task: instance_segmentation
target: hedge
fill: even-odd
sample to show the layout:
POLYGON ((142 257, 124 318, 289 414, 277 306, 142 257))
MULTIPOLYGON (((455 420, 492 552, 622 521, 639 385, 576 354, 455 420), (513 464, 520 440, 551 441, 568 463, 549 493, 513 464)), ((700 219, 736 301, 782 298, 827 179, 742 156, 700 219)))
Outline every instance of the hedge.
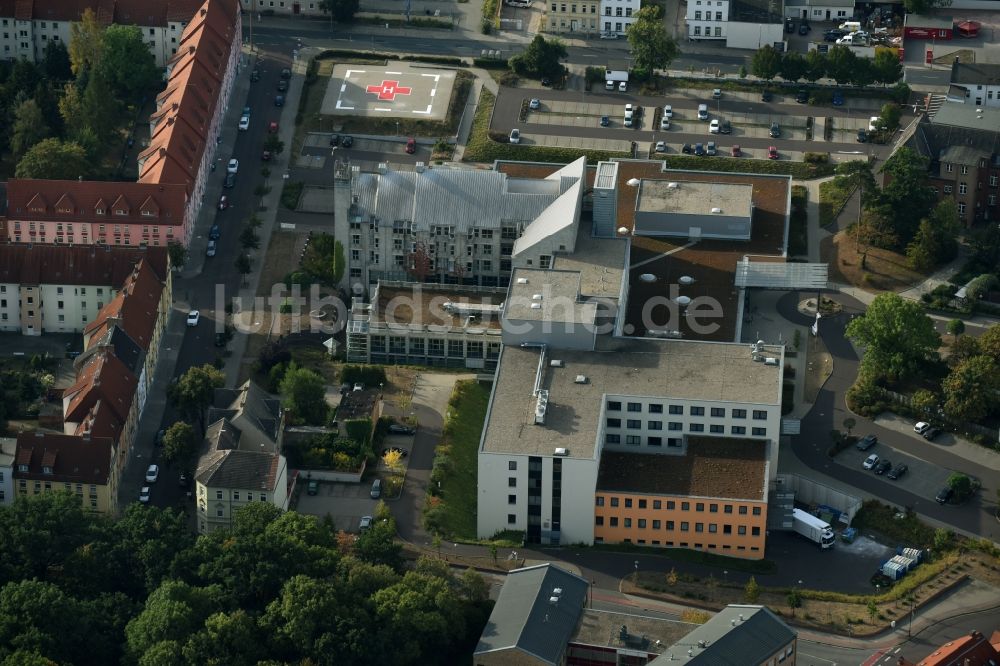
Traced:
POLYGON ((800 162, 727 158, 723 157, 716 157, 681 155, 660 155, 659 158, 663 160, 668 168, 690 170, 700 170, 726 172, 743 172, 779 175, 791 175, 794 179, 803 180, 823 177, 831 175, 835 172, 835 166, 828 163, 806 163, 800 162))
POLYGON ((477 57, 472 60, 474 66, 486 69, 491 69, 504 70, 508 69, 508 63, 505 59, 491 58, 477 57))
POLYGON ((361 383, 368 387, 373 387, 381 384, 385 384, 387 380, 385 370, 382 366, 370 365, 346 365, 341 369, 340 378, 343 383, 350 384, 361 383))
POLYGON ((313 60, 327 60, 339 58, 356 58, 377 59, 410 61, 461 66, 467 64, 461 57, 449 56, 421 55, 401 55, 394 53, 346 49, 329 49, 322 51, 313 60))

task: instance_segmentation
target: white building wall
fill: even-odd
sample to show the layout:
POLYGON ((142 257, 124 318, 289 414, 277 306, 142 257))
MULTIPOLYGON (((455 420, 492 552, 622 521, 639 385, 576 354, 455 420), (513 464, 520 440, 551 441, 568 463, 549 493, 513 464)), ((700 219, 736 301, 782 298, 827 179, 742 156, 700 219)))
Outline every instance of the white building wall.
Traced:
POLYGON ((949 101, 958 101, 962 103, 973 104, 979 107, 1000 108, 1000 85, 957 84, 953 84, 952 91, 955 85, 966 88, 966 94, 965 99, 949 96, 949 101))
POLYGON ((798 20, 805 18, 809 21, 813 22, 830 21, 844 21, 853 16, 853 7, 849 7, 825 5, 805 6, 807 5, 785 5, 784 17, 798 20))
POLYGON ((729 18, 729 0, 689 0, 685 17, 688 37, 693 40, 714 39, 727 39, 727 26, 729 18))
POLYGON ((19 303, 19 285, 12 283, 0 284, 0 331, 20 331, 20 323, 21 317, 19 303))
MULTIPOLYGON (((596 485, 599 468, 598 460, 563 457, 561 516, 561 544, 569 544, 582 543, 588 545, 593 544, 594 530, 594 510, 596 485)), ((543 507, 543 526, 545 516, 543 507)))
POLYGON ((487 453, 480 451, 478 457, 478 476, 477 535, 481 538, 489 538, 501 530, 527 530, 528 455, 487 453), (516 495, 518 501, 513 506, 507 502, 510 494, 516 495), (516 478, 516 487, 509 487, 509 478, 516 478), (516 464, 516 470, 510 470, 510 463, 516 464), (509 519, 513 515, 513 522, 509 519))
MULTIPOLYGON (((293 14, 307 16, 325 16, 324 12, 320 8, 319 0, 241 0, 241 5, 244 10, 255 12, 254 18, 256 19, 258 14, 262 12, 284 15, 293 14)), ((360 10, 365 11, 363 4, 360 10)))
POLYGON ((639 0, 601 0, 599 11, 600 13, 599 25, 601 33, 611 33, 624 35, 627 28, 635 22, 640 6, 639 0))
POLYGON ((728 31, 726 44, 728 48, 757 49, 765 45, 783 42, 784 38, 784 29, 782 24, 778 23, 770 24, 735 22, 728 22, 728 31))

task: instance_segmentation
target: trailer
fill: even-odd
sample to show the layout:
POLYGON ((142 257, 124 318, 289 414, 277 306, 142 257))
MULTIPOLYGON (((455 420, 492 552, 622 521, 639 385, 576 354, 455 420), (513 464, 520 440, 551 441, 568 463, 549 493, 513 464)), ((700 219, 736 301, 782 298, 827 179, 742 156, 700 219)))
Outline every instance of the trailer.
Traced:
POLYGON ((805 511, 797 508, 793 510, 793 528, 795 532, 807 538, 817 544, 823 549, 831 548, 834 544, 835 540, 834 532, 828 523, 816 517, 805 511))

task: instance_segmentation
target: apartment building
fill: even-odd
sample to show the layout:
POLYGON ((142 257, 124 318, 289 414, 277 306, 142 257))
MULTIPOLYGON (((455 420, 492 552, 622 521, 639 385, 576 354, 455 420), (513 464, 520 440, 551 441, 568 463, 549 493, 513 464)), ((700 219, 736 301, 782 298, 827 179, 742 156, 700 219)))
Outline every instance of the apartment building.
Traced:
MULTIPOLYGON (((136 246, 163 246, 173 242, 187 245, 204 198, 205 184, 216 156, 220 127, 240 65, 242 34, 241 17, 236 0, 206 0, 197 6, 180 0, 172 5, 159 0, 157 8, 168 7, 167 17, 185 11, 184 24, 165 63, 167 87, 157 96, 157 109, 150 117, 151 143, 138 156, 139 178, 135 183, 14 179, 8 182, 5 234, 9 242, 53 243, 136 246)), ((139 4, 128 3, 128 16, 139 15, 139 4)), ((115 13, 98 12, 102 21, 110 22, 115 13)), ((123 1, 113 6, 127 7, 123 1)))
POLYGON ((997 206, 1000 192, 1000 108, 978 108, 972 105, 946 102, 932 115, 925 115, 904 144, 930 159, 930 181, 941 200, 954 200, 961 220, 967 226, 997 219, 1000 212, 997 206))
POLYGON ((983 63, 963 63, 956 60, 952 65, 949 90, 947 96, 948 101, 968 104, 981 108, 1000 108, 1000 65, 983 63))
POLYGON ((114 464, 115 449, 112 440, 107 437, 92 437, 88 435, 68 435, 38 431, 18 433, 16 446, 14 478, 16 497, 25 497, 49 492, 68 491, 76 494, 85 509, 103 513, 112 513, 115 507, 115 499, 111 487, 111 470, 114 464))
MULTIPOLYGON (((515 245, 534 225, 536 229, 546 226, 546 220, 558 217, 563 228, 575 235, 585 182, 585 163, 580 161, 539 178, 516 177, 499 171, 421 167, 411 172, 393 171, 384 163, 376 173, 361 173, 358 167, 338 169, 335 194, 338 211, 335 221, 337 237, 346 239, 348 269, 345 273, 346 286, 369 292, 380 280, 400 282, 416 280, 412 264, 413 254, 425 255, 427 269, 421 281, 494 287, 507 285, 515 258, 515 245)), ((550 265, 554 254, 572 247, 573 238, 563 235, 562 241, 532 260, 550 265)), ((530 241, 522 241, 524 252, 530 241)))
POLYGON ((49 332, 73 333, 83 331, 118 294, 140 262, 166 287, 165 296, 169 299, 171 278, 166 248, 131 248, 20 244, 0 244, 0 331, 20 331, 22 335, 39 335, 49 332))
MULTIPOLYGON (((606 0, 559 0, 552 2, 548 2, 544 14, 543 23, 548 33, 586 36, 593 35, 601 30, 600 26, 603 16, 601 8, 606 0)), ((639 0, 631 0, 637 12, 639 0)), ((624 3, 626 0, 611 0, 624 3)))
POLYGON ((232 516, 238 509, 252 502, 268 502, 287 511, 290 494, 287 463, 281 452, 284 428, 284 416, 279 401, 249 381, 235 389, 216 389, 214 404, 208 411, 208 425, 195 472, 198 531, 202 534, 231 527, 232 516))
POLYGON ((106 26, 111 24, 132 25, 139 27, 158 65, 162 68, 177 49, 184 28, 204 0, 85 0, 81 2, 61 0, 9 0, 0 3, 0 57, 10 60, 24 59, 34 62, 43 60, 48 43, 56 42, 68 45, 71 37, 70 27, 72 23, 80 21, 85 9, 92 9, 101 25, 106 26))
POLYGON ((758 48, 765 45, 784 41, 783 26, 784 22, 779 5, 758 0, 749 0, 737 2, 728 0, 691 0, 687 5, 685 16, 688 40, 696 41, 705 40, 724 41, 729 48, 758 48))
MULTIPOLYGON (((240 0, 242 9, 247 12, 251 12, 256 17, 260 15, 286 15, 312 17, 329 15, 322 10, 322 6, 319 0, 240 0)), ((365 11, 363 5, 361 11, 365 11)))
POLYGON ((601 0, 600 7, 600 27, 602 34, 624 36, 629 26, 635 22, 637 14, 640 8, 640 0, 601 0))
POLYGON ((826 21, 845 21, 853 17, 855 4, 854 0, 787 0, 784 4, 784 14, 786 18, 797 19, 819 22, 826 21))
POLYGON ((0 506, 12 504, 15 497, 13 477, 14 466, 14 462, 16 455, 16 438, 6 437, 0 437, 0 506))

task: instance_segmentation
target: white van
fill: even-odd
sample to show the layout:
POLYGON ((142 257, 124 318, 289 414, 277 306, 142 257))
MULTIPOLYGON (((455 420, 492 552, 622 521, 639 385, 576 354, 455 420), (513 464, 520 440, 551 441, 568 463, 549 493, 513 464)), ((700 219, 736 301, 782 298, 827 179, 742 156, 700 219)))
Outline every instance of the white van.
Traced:
POLYGON ((839 25, 839 29, 843 30, 847 30, 851 32, 857 31, 861 29, 861 23, 856 21, 848 21, 839 25))
POLYGON ((705 121, 709 119, 708 107, 707 104, 699 104, 697 112, 698 114, 698 120, 705 121))
POLYGON ((841 45, 862 46, 866 45, 867 40, 866 36, 859 33, 853 33, 838 39, 836 43, 841 45))
POLYGON ((607 79, 605 88, 609 91, 614 91, 615 89, 615 82, 612 80, 608 80, 607 79))

